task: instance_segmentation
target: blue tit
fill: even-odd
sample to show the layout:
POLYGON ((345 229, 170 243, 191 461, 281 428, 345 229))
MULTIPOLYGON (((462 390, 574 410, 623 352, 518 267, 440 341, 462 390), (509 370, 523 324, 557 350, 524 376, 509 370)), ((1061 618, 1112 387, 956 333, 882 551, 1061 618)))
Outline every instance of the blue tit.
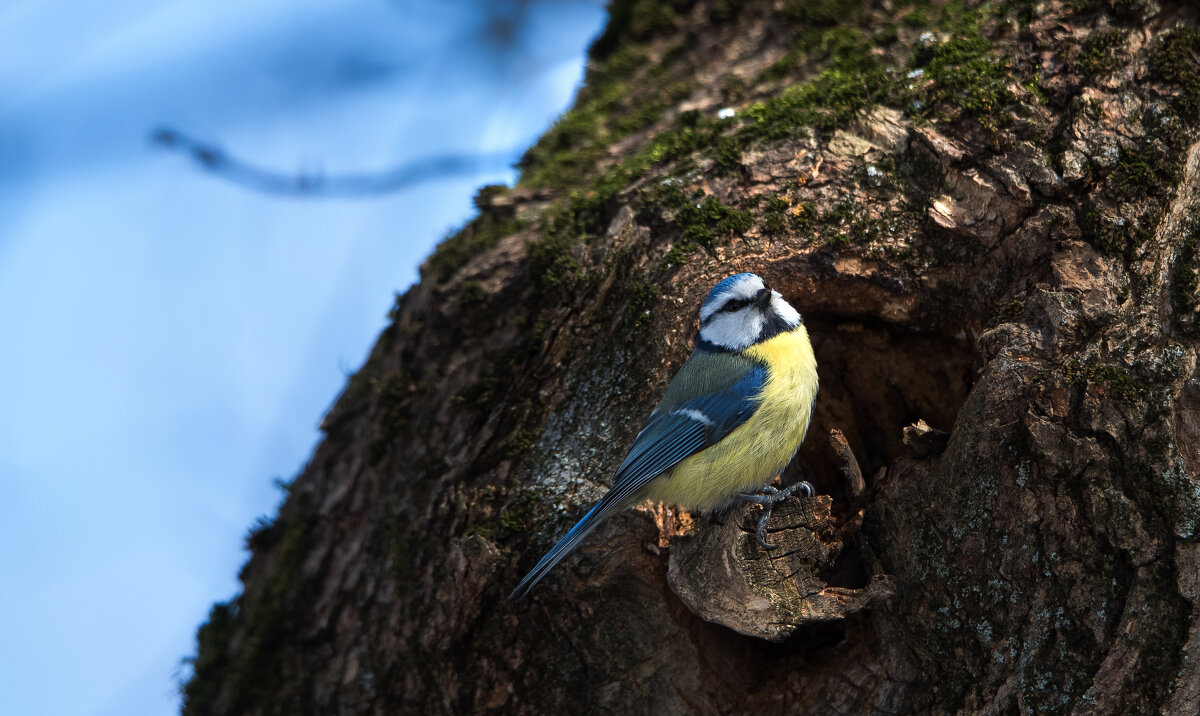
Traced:
POLYGON ((755 273, 740 273, 721 280, 710 292, 700 308, 700 334, 695 350, 673 379, 616 472, 612 488, 526 575, 510 596, 519 600, 607 516, 647 499, 674 503, 691 510, 714 511, 740 498, 764 505, 756 536, 765 549, 766 523, 771 506, 801 487, 811 497, 812 486, 804 482, 782 491, 765 484, 790 463, 808 430, 818 389, 816 361, 801 315, 755 273))

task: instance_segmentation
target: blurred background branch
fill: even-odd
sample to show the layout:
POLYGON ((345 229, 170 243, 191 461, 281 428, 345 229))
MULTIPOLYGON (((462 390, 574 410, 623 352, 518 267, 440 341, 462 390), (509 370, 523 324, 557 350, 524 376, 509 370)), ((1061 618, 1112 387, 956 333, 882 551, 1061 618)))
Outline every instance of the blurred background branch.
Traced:
POLYGON ((258 167, 229 154, 217 145, 203 142, 175 129, 163 127, 152 133, 152 141, 160 147, 186 154, 204 170, 243 187, 268 194, 314 197, 339 197, 372 196, 396 191, 426 181, 506 168, 517 150, 512 149, 501 152, 469 154, 451 154, 418 159, 380 172, 327 175, 321 170, 290 173, 258 167))

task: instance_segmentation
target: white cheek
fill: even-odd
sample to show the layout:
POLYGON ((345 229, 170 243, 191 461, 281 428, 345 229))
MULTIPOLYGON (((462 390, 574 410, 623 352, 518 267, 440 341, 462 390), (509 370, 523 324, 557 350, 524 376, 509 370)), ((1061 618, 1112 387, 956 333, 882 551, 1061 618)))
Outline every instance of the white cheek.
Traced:
POLYGON ((772 293, 771 310, 792 327, 799 325, 801 321, 799 313, 789 304, 782 297, 778 292, 774 291, 772 293))
POLYGON ((756 311, 747 316, 747 311, 739 311, 735 313, 719 314, 703 327, 700 334, 701 339, 716 344, 725 348, 737 350, 751 346, 755 343, 761 333, 764 322, 763 316, 756 311))

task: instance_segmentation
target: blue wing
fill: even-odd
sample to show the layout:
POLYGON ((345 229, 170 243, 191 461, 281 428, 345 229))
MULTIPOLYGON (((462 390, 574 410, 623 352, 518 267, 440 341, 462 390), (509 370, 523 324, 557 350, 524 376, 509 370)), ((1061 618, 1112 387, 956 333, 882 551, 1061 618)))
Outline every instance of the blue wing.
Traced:
POLYGON ((616 474, 613 489, 604 497, 617 501, 633 495, 649 481, 692 454, 718 442, 748 419, 758 406, 760 393, 767 377, 766 367, 756 364, 740 379, 722 391, 690 400, 669 410, 652 414, 616 474))
POLYGON ((552 568, 564 557, 606 516, 626 506, 643 486, 689 456, 719 441, 747 420, 758 406, 761 390, 767 379, 767 372, 764 366, 755 363, 740 379, 728 387, 714 393, 700 396, 651 415, 616 473, 613 488, 539 562, 516 587, 510 596, 520 600, 552 568))

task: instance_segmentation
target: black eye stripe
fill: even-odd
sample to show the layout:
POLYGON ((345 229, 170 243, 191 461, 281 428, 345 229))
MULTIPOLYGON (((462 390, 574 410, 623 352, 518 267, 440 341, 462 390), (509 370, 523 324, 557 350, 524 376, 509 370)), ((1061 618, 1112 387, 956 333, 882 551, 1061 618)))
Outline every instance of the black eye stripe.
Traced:
POLYGON ((730 313, 738 311, 751 305, 756 302, 756 298, 737 298, 730 299, 716 309, 706 318, 701 321, 702 326, 706 325, 722 313, 730 313))

